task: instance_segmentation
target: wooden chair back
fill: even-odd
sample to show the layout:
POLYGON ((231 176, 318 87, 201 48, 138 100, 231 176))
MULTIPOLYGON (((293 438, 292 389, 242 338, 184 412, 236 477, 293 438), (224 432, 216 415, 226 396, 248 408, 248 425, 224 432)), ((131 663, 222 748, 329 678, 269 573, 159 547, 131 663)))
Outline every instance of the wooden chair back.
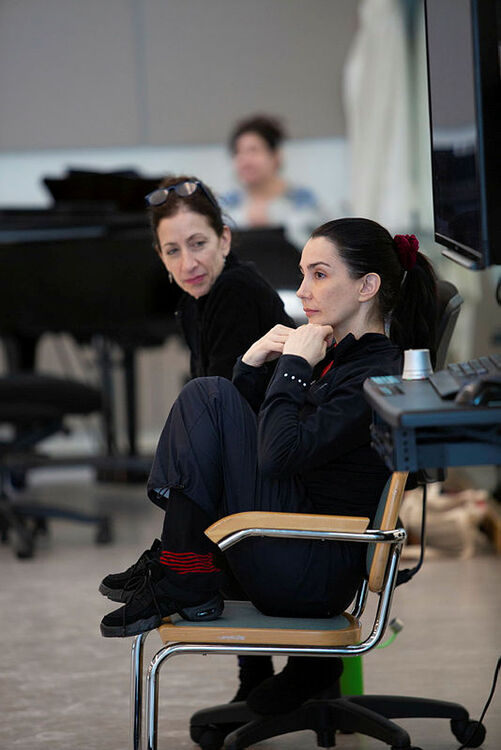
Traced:
MULTIPOLYGON (((382 493, 372 528, 383 530, 392 530, 396 528, 403 495, 408 475, 408 472, 395 471, 388 480, 382 493)), ((369 589, 373 592, 380 592, 385 582, 385 576, 390 550, 390 544, 375 543, 370 545, 367 554, 367 572, 369 589)))

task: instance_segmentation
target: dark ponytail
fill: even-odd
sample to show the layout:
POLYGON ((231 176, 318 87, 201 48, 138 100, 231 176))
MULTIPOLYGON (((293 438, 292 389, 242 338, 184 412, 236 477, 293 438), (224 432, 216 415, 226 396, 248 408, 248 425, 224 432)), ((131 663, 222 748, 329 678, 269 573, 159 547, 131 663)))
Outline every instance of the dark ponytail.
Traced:
POLYGON ((328 222, 314 230, 311 237, 325 237, 335 245, 352 278, 359 278, 371 272, 379 274, 381 285, 376 300, 378 316, 383 320, 390 339, 404 350, 412 348, 429 348, 433 365, 436 354, 437 303, 436 279, 431 263, 419 252, 412 268, 406 271, 401 263, 398 246, 388 231, 375 221, 361 218, 346 218, 328 222))
POLYGON ((436 336, 437 330, 437 299, 436 278, 430 262, 422 253, 418 253, 414 267, 407 272, 393 310, 391 317, 389 332, 389 337, 403 349, 416 349, 429 348, 433 367, 435 363, 437 346, 436 336))

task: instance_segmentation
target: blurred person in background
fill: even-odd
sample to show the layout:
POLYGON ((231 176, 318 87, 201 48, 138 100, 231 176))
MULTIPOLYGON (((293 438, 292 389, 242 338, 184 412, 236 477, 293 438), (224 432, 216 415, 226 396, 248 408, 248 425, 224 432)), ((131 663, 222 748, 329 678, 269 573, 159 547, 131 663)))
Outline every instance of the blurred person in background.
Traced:
POLYGON ((285 132, 279 120, 268 115, 256 115, 238 122, 234 127, 229 138, 229 146, 239 187, 225 195, 223 200, 225 208, 238 228, 283 226, 288 240, 300 250, 312 231, 324 218, 317 199, 309 188, 289 184, 281 174, 283 161, 282 144, 285 137, 285 132))

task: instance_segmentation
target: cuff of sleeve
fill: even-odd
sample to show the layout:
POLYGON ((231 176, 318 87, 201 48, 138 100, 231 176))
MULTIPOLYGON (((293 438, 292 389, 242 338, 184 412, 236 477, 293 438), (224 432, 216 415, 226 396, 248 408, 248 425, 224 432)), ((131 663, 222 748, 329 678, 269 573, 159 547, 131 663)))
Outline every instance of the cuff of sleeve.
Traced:
POLYGON ((242 361, 241 355, 237 360, 234 366, 233 373, 233 377, 239 375, 252 374, 256 374, 261 373, 266 374, 266 366, 258 367, 254 367, 247 364, 242 361))
POLYGON ((267 396, 280 392, 297 393, 302 392, 306 393, 312 377, 313 369, 309 363, 302 357, 295 355, 282 355, 279 360, 272 380, 268 389, 267 396))

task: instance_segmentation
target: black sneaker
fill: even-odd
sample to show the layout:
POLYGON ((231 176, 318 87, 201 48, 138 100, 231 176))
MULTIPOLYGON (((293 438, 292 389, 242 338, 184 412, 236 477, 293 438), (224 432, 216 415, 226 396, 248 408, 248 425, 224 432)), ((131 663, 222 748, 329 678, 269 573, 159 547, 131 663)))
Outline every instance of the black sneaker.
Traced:
POLYGON ((165 576, 161 565, 150 562, 146 569, 146 573, 138 582, 137 587, 128 603, 107 615, 102 619, 100 627, 103 637, 120 637, 133 636, 159 627, 163 619, 172 614, 177 613, 186 620, 197 621, 214 620, 220 616, 225 606, 221 595, 217 593, 208 601, 197 603, 191 603, 176 601, 169 592, 172 588, 165 576))
POLYGON ((99 587, 100 593, 113 601, 126 603, 130 601, 141 579, 145 576, 148 563, 159 559, 162 545, 160 539, 155 539, 150 549, 144 551, 136 562, 126 570, 120 573, 112 574, 107 575, 102 581, 99 587))

